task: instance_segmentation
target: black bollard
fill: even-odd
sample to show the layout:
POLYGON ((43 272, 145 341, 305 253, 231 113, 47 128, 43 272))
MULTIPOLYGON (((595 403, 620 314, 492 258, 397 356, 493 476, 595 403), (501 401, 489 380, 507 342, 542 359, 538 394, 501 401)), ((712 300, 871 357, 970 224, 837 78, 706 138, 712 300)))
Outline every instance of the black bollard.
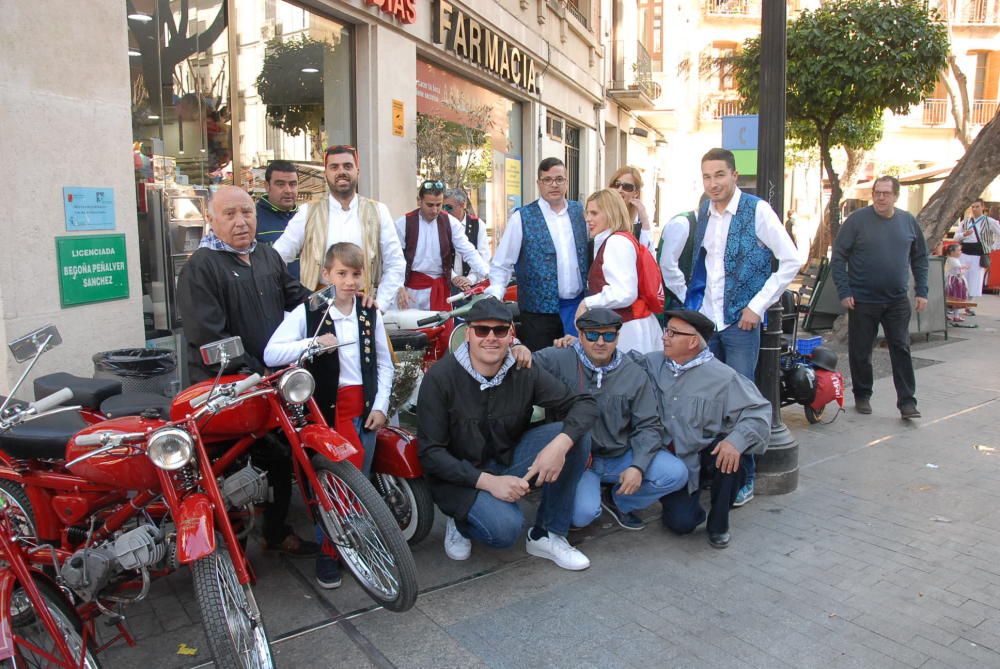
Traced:
POLYGON ((766 453, 757 457, 755 492, 762 495, 779 495, 794 491, 798 484, 798 443, 782 420, 780 397, 780 360, 783 310, 780 301, 767 310, 767 324, 761 335, 761 346, 756 375, 758 389, 772 405, 772 421, 769 445, 766 453))

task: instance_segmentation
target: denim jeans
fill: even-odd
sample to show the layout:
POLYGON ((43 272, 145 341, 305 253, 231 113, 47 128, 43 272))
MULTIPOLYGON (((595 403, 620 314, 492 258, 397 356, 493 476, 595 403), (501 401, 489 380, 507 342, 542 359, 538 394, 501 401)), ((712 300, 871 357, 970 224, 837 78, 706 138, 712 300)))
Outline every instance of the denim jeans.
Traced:
MULTIPOLYGON (((707 529, 709 533, 718 534, 729 531, 729 511, 738 491, 746 482, 746 464, 749 459, 747 455, 741 456, 740 465, 736 472, 729 474, 724 474, 715 467, 716 458, 710 454, 711 449, 707 448, 700 453, 702 476, 711 480, 710 510, 707 516, 707 529)), ((666 528, 677 534, 691 533, 702 522, 706 519, 706 514, 700 502, 700 488, 691 494, 686 487, 662 498, 662 522, 666 528)))
MULTIPOLYGON (((577 485, 586 466, 590 450, 590 438, 588 434, 573 446, 567 454, 563 468, 555 482, 543 484, 540 501, 534 526, 565 537, 569 529, 577 485)), ((524 516, 517 503, 499 500, 488 492, 479 490, 464 522, 456 519, 456 526, 462 535, 492 547, 505 548, 513 545, 520 535, 524 524, 524 516)), ((563 424, 555 421, 526 431, 515 449, 511 465, 503 466, 493 462, 486 463, 485 470, 497 475, 524 476, 540 451, 563 430, 563 424)))
POLYGON ((878 328, 881 323, 889 349, 893 379, 897 396, 897 408, 910 404, 915 405, 915 378, 910 351, 909 321, 910 317, 910 302, 906 297, 895 302, 887 304, 857 303, 848 315, 848 344, 853 393, 856 398, 871 398, 873 387, 872 351, 878 328))
MULTIPOLYGON (((687 468, 677 457, 668 451, 658 451, 643 474, 642 483, 637 491, 630 495, 619 495, 616 486, 612 496, 620 511, 627 513, 646 508, 660 498, 685 486, 688 478, 687 468)), ((628 450, 624 454, 614 457, 593 456, 591 466, 583 473, 576 491, 573 516, 573 527, 585 527, 601 515, 601 484, 617 484, 621 473, 631 465, 633 458, 632 451, 628 450)))
MULTIPOLYGON (((709 347, 715 357, 749 379, 752 383, 756 383, 755 374, 760 347, 761 328, 759 324, 751 331, 740 330, 737 323, 733 323, 720 332, 716 332, 709 341, 709 347)), ((752 484, 755 479, 755 457, 751 455, 744 458, 747 482, 752 484)))
MULTIPOLYGON (((373 431, 364 430, 362 418, 359 416, 353 420, 354 427, 358 434, 364 450, 364 457, 362 473, 367 477, 370 473, 375 450, 377 433, 373 431)), ((326 534, 322 527, 321 523, 316 523, 316 541, 321 544, 321 554, 320 559, 325 556, 330 557, 336 556, 336 552, 331 542, 326 538, 326 534)))

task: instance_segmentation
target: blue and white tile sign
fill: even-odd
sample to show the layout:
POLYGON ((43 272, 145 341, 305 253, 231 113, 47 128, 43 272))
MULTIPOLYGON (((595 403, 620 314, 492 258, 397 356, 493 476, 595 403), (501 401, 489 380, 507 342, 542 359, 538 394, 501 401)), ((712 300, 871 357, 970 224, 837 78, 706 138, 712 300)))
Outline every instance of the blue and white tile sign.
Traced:
POLYGON ((75 231, 111 230, 115 229, 115 214, 114 189, 110 187, 101 188, 79 187, 63 187, 63 197, 66 231, 75 231))

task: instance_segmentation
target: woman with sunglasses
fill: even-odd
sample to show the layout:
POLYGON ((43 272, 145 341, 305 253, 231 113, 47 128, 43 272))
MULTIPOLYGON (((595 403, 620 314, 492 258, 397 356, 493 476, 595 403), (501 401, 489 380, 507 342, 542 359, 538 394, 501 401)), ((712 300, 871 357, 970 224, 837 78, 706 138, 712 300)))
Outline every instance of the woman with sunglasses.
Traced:
POLYGON ((647 211, 641 199, 641 191, 643 184, 642 176, 639 170, 632 166, 623 166, 614 173, 609 181, 608 188, 617 191, 626 205, 629 219, 632 223, 632 233, 643 246, 654 252, 650 219, 647 211))
POLYGON ((585 215, 589 234, 593 241, 593 259, 588 276, 588 292, 577 311, 577 318, 588 310, 601 307, 615 310, 623 319, 618 347, 623 353, 634 350, 643 353, 661 350, 661 329, 651 308, 639 295, 639 252, 647 253, 632 234, 627 209, 622 199, 613 190, 605 189, 591 195, 586 202, 585 215))

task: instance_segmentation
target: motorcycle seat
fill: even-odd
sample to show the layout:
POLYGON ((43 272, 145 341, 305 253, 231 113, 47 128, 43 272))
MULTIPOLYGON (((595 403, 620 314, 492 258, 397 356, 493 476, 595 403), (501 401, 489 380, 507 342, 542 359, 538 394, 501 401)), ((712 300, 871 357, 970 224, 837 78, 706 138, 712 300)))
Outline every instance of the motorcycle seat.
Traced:
POLYGON ((33 381, 35 401, 39 400, 67 387, 73 392, 73 399, 66 405, 80 405, 85 408, 97 411, 106 399, 122 392, 121 382, 110 379, 97 379, 80 377, 64 372, 59 372, 40 376, 33 381))
POLYGON ((392 347, 395 351, 418 350, 423 350, 427 348, 428 344, 428 338, 425 332, 410 330, 400 330, 387 333, 392 347))
POLYGON ((103 401, 100 406, 101 413, 110 418, 139 415, 148 410, 157 410, 160 418, 169 419, 170 414, 171 400, 165 396, 152 393, 140 392, 126 392, 109 398, 103 401))
POLYGON ((61 413, 50 415, 16 426, 0 435, 0 448, 12 458, 21 459, 64 459, 68 442, 76 433, 88 425, 76 411, 67 411, 61 413))

